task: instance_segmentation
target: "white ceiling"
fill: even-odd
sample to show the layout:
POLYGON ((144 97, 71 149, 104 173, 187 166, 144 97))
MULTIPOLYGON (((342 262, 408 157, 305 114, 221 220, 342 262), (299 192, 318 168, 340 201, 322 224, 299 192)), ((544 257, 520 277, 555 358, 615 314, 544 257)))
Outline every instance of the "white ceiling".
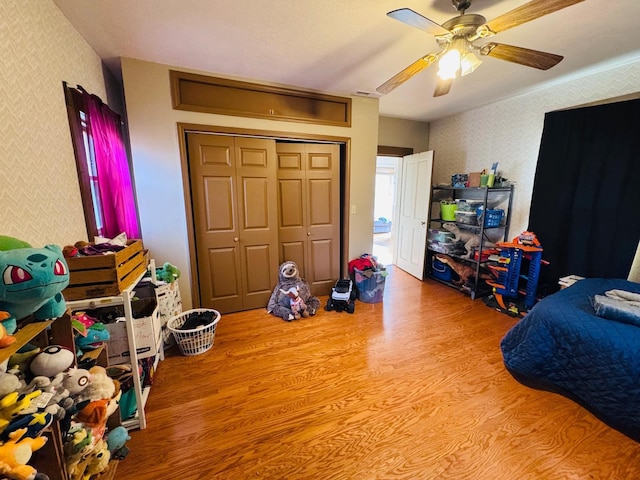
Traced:
MULTIPOLYGON (((408 7, 440 24, 458 14, 449 0, 52 0, 110 68, 117 69, 119 57, 128 57, 222 75, 343 95, 364 91, 378 97, 375 88, 425 54, 440 50, 433 36, 387 17, 387 11, 408 7)), ((493 41, 564 55, 564 60, 547 72, 487 57, 474 73, 455 81, 450 94, 434 99, 436 68, 428 68, 380 99, 380 115, 430 121, 516 95, 550 82, 558 82, 586 72, 640 59, 640 35, 637 24, 640 14, 640 2, 636 0, 588 0, 498 34, 493 41)), ((528 2, 524 0, 476 0, 467 12, 481 14, 489 20, 528 2)))

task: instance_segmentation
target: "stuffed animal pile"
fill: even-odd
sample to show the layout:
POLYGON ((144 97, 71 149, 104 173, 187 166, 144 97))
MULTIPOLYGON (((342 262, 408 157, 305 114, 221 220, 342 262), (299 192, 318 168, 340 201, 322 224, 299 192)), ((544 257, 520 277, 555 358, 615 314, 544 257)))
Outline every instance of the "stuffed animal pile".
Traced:
POLYGON ((291 321, 303 317, 314 316, 321 303, 317 297, 311 295, 308 283, 300 277, 298 267, 296 263, 292 261, 286 261, 279 266, 279 280, 272 293, 267 306, 267 312, 286 321, 291 321))
MULTIPOLYGON (((41 433, 54 421, 59 421, 62 434, 70 480, 84 480, 104 470, 108 464, 111 452, 108 446, 108 439, 112 432, 107 432, 106 425, 108 417, 116 411, 120 393, 118 382, 111 379, 103 368, 94 366, 88 370, 73 367, 75 360, 74 352, 60 345, 52 345, 42 349, 28 345, 0 366, 0 478, 23 480, 44 480, 48 477, 28 464, 32 453, 45 445, 47 440, 41 433)), ((114 429, 115 435, 113 443, 119 449, 124 449, 127 438, 121 430, 114 429)))

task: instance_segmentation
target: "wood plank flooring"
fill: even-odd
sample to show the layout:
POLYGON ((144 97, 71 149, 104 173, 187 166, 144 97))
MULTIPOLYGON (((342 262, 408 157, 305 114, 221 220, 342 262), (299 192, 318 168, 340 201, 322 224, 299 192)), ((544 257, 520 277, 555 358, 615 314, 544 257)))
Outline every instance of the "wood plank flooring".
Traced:
POLYGON ((148 429, 131 433, 130 455, 118 465, 117 479, 323 479, 457 479, 491 480, 552 479, 640 479, 640 445, 600 422, 582 407, 557 394, 534 390, 517 383, 504 368, 498 343, 516 320, 487 308, 481 300, 472 301, 455 290, 428 280, 421 283, 398 269, 390 269, 383 304, 356 303, 356 314, 320 311, 315 317, 288 323, 267 314, 263 309, 222 316, 213 347, 207 354, 185 358, 173 347, 160 365, 147 407, 148 429))

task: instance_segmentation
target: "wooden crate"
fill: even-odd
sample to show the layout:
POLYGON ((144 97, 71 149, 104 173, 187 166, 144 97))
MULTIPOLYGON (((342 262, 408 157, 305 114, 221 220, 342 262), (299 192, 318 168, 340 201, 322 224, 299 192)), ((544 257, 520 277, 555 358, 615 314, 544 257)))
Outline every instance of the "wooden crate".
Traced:
POLYGON ((65 299, 70 301, 98 297, 115 296, 120 294, 125 289, 131 286, 140 275, 146 271, 148 259, 143 250, 142 240, 130 240, 127 247, 113 254, 66 258, 69 267, 70 277, 69 286, 62 292, 65 299))

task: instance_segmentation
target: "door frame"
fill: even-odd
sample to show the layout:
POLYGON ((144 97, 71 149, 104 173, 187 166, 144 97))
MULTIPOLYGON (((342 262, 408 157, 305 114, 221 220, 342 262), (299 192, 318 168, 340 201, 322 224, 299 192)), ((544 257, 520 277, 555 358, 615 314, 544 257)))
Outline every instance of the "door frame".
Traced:
POLYGON ((188 132, 234 136, 239 136, 265 138, 276 140, 281 140, 307 142, 328 142, 340 144, 340 195, 341 207, 340 276, 343 277, 347 271, 349 236, 349 217, 351 162, 351 137, 343 137, 317 134, 286 132, 271 130, 261 130, 188 123, 178 123, 178 136, 186 219, 187 223, 187 235, 191 284, 192 304, 195 308, 200 307, 200 294, 195 241, 195 231, 191 193, 186 136, 188 132))

